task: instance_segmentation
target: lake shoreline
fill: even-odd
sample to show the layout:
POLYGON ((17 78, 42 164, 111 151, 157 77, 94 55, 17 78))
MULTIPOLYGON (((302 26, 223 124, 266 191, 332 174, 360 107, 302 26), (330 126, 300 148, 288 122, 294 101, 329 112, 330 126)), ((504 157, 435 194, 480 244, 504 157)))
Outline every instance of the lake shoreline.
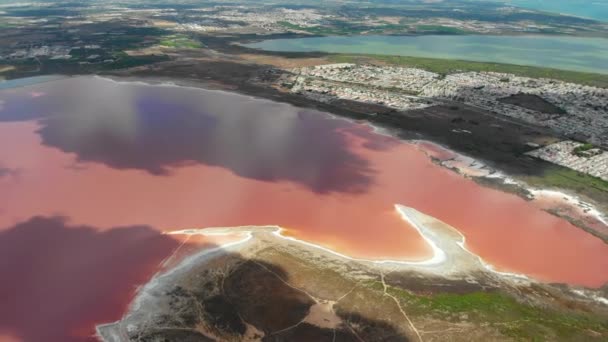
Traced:
POLYGON ((467 61, 499 63, 552 68, 583 72, 601 72, 608 73, 608 60, 600 56, 608 54, 608 40, 603 38, 587 38, 566 36, 524 35, 406 35, 400 36, 378 35, 362 35, 358 36, 332 36, 301 38, 282 38, 266 40, 242 45, 247 48, 257 49, 264 52, 314 52, 352 54, 367 54, 382 50, 384 55, 463 60, 467 61), (570 55, 563 55, 567 51, 570 55))

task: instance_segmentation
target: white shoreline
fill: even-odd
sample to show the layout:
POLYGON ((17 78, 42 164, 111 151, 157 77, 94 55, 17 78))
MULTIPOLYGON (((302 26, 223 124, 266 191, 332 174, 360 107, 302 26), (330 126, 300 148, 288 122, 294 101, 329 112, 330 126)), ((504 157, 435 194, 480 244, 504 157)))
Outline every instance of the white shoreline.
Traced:
MULTIPOLYGON (((161 281, 190 266, 199 262, 201 258, 223 253, 252 241, 255 233, 267 232, 280 239, 317 249, 346 260, 378 265, 384 265, 389 264, 423 268, 430 271, 434 270, 441 275, 445 275, 445 269, 434 269, 452 260, 449 258, 458 258, 458 255, 450 255, 440 248, 438 244, 445 243, 437 232, 420 222, 416 215, 421 214, 430 218, 435 219, 416 210, 396 203, 394 207, 402 219, 415 229, 432 249, 433 255, 424 261, 387 260, 372 260, 352 257, 317 244, 284 235, 285 229, 277 225, 221 227, 193 228, 165 232, 166 235, 183 235, 222 236, 245 233, 245 237, 236 241, 228 242, 194 254, 181 261, 174 267, 168 270, 159 270, 148 282, 137 289, 135 297, 130 304, 125 316, 116 322, 100 324, 96 325, 96 337, 104 342, 101 331, 105 327, 119 324, 126 316, 140 308, 148 293, 153 291, 161 281)), ((453 243, 464 252, 474 258, 485 271, 517 281, 534 282, 535 280, 523 274, 498 271, 489 263, 466 247, 466 236, 453 227, 443 224, 457 234, 460 239, 454 239, 446 243, 453 243)), ((608 305, 608 299, 592 293, 585 289, 573 288, 572 292, 584 298, 601 304, 608 305)), ((176 249, 166 260, 171 258, 177 251, 176 249)), ((120 340, 120 336, 115 336, 116 340, 120 340)), ((466 273, 467 269, 459 271, 466 273)))
MULTIPOLYGON (((118 84, 132 84, 150 87, 158 87, 181 88, 212 93, 219 93, 224 95, 239 96, 254 101, 273 103, 278 103, 287 107, 297 109, 305 109, 325 115, 335 120, 343 120, 355 124, 362 124, 371 128, 374 133, 383 136, 387 136, 395 139, 401 143, 412 144, 416 145, 420 142, 431 144, 454 155, 475 161, 489 168, 485 163, 461 153, 450 149, 438 143, 428 140, 404 140, 393 134, 390 128, 380 127, 368 122, 361 123, 354 119, 342 117, 331 113, 312 108, 297 107, 289 103, 279 102, 265 98, 248 95, 233 91, 218 89, 210 89, 202 87, 182 85, 166 80, 156 79, 156 83, 148 83, 142 80, 131 79, 122 81, 110 77, 93 74, 95 75, 71 76, 49 81, 49 82, 81 77, 91 77, 118 84)), ((284 228, 279 227, 273 234, 283 239, 290 240, 310 246, 349 260, 382 264, 390 263, 414 266, 424 266, 437 265, 445 262, 447 257, 444 251, 439 248, 432 239, 427 236, 428 230, 403 211, 404 206, 394 205, 402 218, 418 231, 421 236, 429 245, 433 251, 433 257, 427 260, 421 261, 379 260, 370 260, 351 257, 318 245, 283 235, 284 228)), ((583 201, 577 196, 556 190, 533 188, 522 182, 516 180, 497 170, 489 169, 489 174, 480 177, 501 179, 505 184, 514 184, 519 186, 533 194, 546 194, 568 198, 563 203, 579 211, 584 215, 591 216, 608 228, 608 215, 604 214, 593 205, 583 201)), ((498 274, 528 279, 525 275, 513 273, 496 271, 493 266, 484 261, 481 257, 468 250, 465 245, 466 237, 456 230, 462 237, 462 242, 456 242, 461 248, 472 255, 477 257, 487 270, 498 274)), ((232 247, 228 244, 207 251, 207 253, 213 253, 220 249, 232 247)), ((467 177, 466 169, 461 173, 467 177)), ((248 238, 238 244, 248 241, 252 236, 248 238)), ((31 84, 23 87, 35 85, 31 84)))
POLYGON ((557 198, 562 202, 568 203, 571 206, 583 212, 584 215, 590 216, 594 218, 603 224, 608 228, 608 218, 593 205, 582 200, 578 197, 574 195, 569 194, 555 190, 546 189, 528 188, 527 190, 534 195, 543 195, 552 196, 557 198))
MULTIPOLYGON (((284 235, 285 229, 277 225, 263 226, 248 226, 252 230, 232 230, 239 227, 188 229, 167 232, 168 235, 196 235, 219 236, 242 232, 246 235, 243 239, 219 245, 213 248, 204 250, 184 259, 177 266, 170 269, 157 272, 150 281, 137 289, 137 293, 130 306, 129 312, 139 308, 146 292, 156 287, 159 281, 172 275, 202 257, 220 253, 244 244, 252 240, 255 232, 255 228, 266 227, 276 227, 272 234, 281 239, 298 243, 323 251, 347 260, 376 264, 391 264, 413 266, 438 266, 449 260, 446 252, 437 245, 435 232, 421 224, 414 215, 408 214, 408 210, 416 210, 395 203, 395 208, 403 220, 409 223, 420 235, 433 251, 433 255, 428 259, 420 261, 393 260, 389 259, 379 260, 372 260, 352 257, 316 244, 284 235)), ((309 110, 325 115, 334 120, 342 120, 356 124, 361 124, 357 120, 339 116, 313 108, 297 107, 288 103, 274 101, 266 98, 247 95, 234 91, 181 85, 168 81, 159 81, 159 83, 148 83, 138 80, 119 81, 111 78, 97 75, 88 75, 74 77, 91 77, 119 84, 133 84, 149 87, 159 87, 182 88, 211 93, 220 93, 225 95, 238 96, 257 102, 279 103, 289 108, 309 110)), ((543 193, 567 198, 575 203, 583 203, 585 207, 565 201, 570 205, 581 210, 588 209, 586 214, 595 218, 608 227, 608 217, 604 215, 594 206, 581 200, 576 196, 553 190, 532 188, 521 182, 513 180, 498 170, 483 177, 500 179, 504 182, 518 185, 534 194, 543 193)), ((456 229, 451 228, 460 235, 462 241, 454 241, 461 249, 477 259, 487 271, 503 276, 526 280, 532 279, 522 274, 498 271, 480 256, 470 251, 466 246, 466 237, 456 229)), ((424 140, 403 140, 393 134, 390 129, 376 126, 368 122, 362 124, 369 126, 375 134, 391 137, 402 143, 414 144, 418 141, 423 141, 435 145, 456 155, 477 160, 431 141, 424 140)), ((571 290, 582 297, 608 305, 608 299, 595 295, 589 295, 581 290, 571 290)), ((24 85, 18 88, 25 88, 48 82, 61 81, 72 77, 63 77, 42 82, 24 85)), ((101 324, 96 326, 97 337, 101 339, 100 328, 121 322, 119 321, 112 323, 101 324)), ((169 260, 173 254, 164 259, 169 260)))
MULTIPOLYGON (((415 209, 398 204, 393 206, 402 219, 413 227, 420 235, 433 251, 433 255, 428 259, 420 261, 413 261, 386 259, 378 260, 353 257, 314 243, 284 235, 285 229, 277 225, 222 227, 216 227, 188 229, 168 232, 165 234, 174 235, 184 234, 189 235, 220 236, 238 233, 247 233, 247 237, 242 240, 228 243, 192 256, 191 259, 221 251, 245 243, 253 238, 254 233, 266 231, 272 227, 271 234, 277 238, 296 243, 322 251, 346 260, 376 265, 397 265, 423 268, 430 271, 450 261, 450 257, 458 257, 458 255, 451 255, 439 247, 441 237, 432 229, 427 227, 416 218, 416 214, 421 214, 438 221, 457 234, 460 240, 456 239, 449 241, 457 245, 464 252, 474 258, 485 271, 517 281, 532 282, 542 282, 524 274, 497 270, 495 266, 485 260, 479 255, 466 248, 466 236, 455 228, 440 221, 415 209)), ((571 291, 579 295, 602 304, 608 305, 608 299, 595 294, 587 294, 583 288, 577 287, 571 291)))
MULTIPOLYGON (((416 145, 420 142, 428 143, 447 151, 457 156, 475 161, 489 168, 486 164, 479 160, 453 150, 438 143, 428 140, 419 139, 407 140, 402 139, 395 135, 390 128, 377 126, 370 122, 361 123, 357 120, 340 116, 327 112, 312 108, 298 107, 289 103, 279 102, 265 98, 245 94, 235 91, 231 91, 219 89, 210 89, 202 87, 184 85, 180 85, 170 81, 157 79, 158 83, 150 83, 140 80, 117 80, 110 77, 102 76, 96 75, 71 76, 74 77, 91 77, 111 82, 117 84, 134 84, 142 86, 155 87, 181 88, 228 95, 238 96, 252 100, 261 102, 278 103, 291 108, 308 110, 323 114, 335 120, 343 120, 355 124, 362 124, 371 128, 373 132, 379 135, 393 138, 402 143, 412 144, 416 145)), ((608 214, 604 214, 593 205, 583 201, 576 196, 556 190, 537 188, 531 187, 524 183, 516 180, 497 170, 492 170, 493 172, 481 177, 501 179, 506 184, 518 185, 531 193, 552 192, 564 197, 571 199, 576 203, 581 203, 582 205, 573 204, 567 201, 564 204, 571 205, 578 210, 591 209, 582 214, 591 216, 603 224, 608 228, 608 214)), ((463 175, 468 175, 463 170, 463 175)))
POLYGON ((590 300, 604 304, 608 306, 608 298, 603 297, 596 294, 589 294, 584 291, 584 290, 577 289, 573 289, 570 291, 586 299, 590 300))
MULTIPOLYGON (((214 254, 226 252, 230 249, 250 241, 253 237, 252 232, 243 232, 247 234, 244 239, 226 243, 210 249, 205 249, 186 258, 174 267, 167 270, 158 270, 150 279, 147 283, 137 287, 134 298, 129 305, 125 315, 117 321, 108 323, 98 324, 94 327, 96 332, 94 337, 101 341, 106 341, 103 337, 100 329, 120 323, 122 320, 132 312, 137 310, 141 307, 141 303, 146 299, 146 293, 153 290, 160 282, 163 279, 171 276, 175 273, 188 266, 198 259, 202 257, 210 256, 214 254)), ((185 231, 199 231, 195 229, 193 230, 186 230, 164 233, 168 235, 179 234, 185 231)), ((173 253, 163 260, 161 264, 172 257, 178 250, 177 248, 173 253)), ((228 232, 214 235, 221 235, 234 234, 236 231, 228 232)), ((115 336, 115 341, 121 341, 120 336, 115 336)), ((189 235, 198 235, 190 233, 189 235)), ((202 235, 207 235, 203 233, 202 235)))
MULTIPOLYGON (((481 176, 468 174, 466 169, 457 168, 459 173, 464 176, 497 179, 502 180, 503 184, 512 185, 516 185, 529 192, 533 195, 546 195, 555 196, 562 203, 573 208, 585 216, 589 216, 608 227, 608 213, 602 213, 596 206, 581 199, 577 196, 560 190, 544 188, 538 188, 532 187, 524 182, 512 178, 500 171, 493 169, 489 166, 481 161, 456 151, 450 149, 442 145, 432 141, 424 140, 411 140, 412 143, 421 142, 431 144, 442 150, 446 151, 456 156, 456 158, 460 157, 464 159, 470 159, 484 166, 480 169, 484 168, 489 172, 485 175, 481 176)), ((537 199, 533 196, 532 201, 537 199)))
MULTIPOLYGON (((190 235, 219 236, 233 234, 241 232, 247 233, 248 237, 243 241, 231 242, 213 249, 218 250, 245 242, 252 238, 257 229, 269 228, 273 228, 271 233, 275 236, 281 239, 297 243, 320 250, 347 260, 375 264, 391 264, 413 266, 434 266, 442 264, 448 261, 449 255, 442 249, 438 245, 440 237, 431 229, 418 221, 413 212, 423 214, 415 209, 404 206, 396 203, 394 207, 402 219, 418 232, 431 249, 434 254, 426 260, 414 261, 387 259, 378 260, 353 257, 314 243, 284 235, 285 229, 277 225, 221 227, 196 228, 171 231, 164 234, 171 235, 190 235)), ((450 226, 450 228, 460 236, 461 241, 451 241, 458 245, 461 249, 479 260, 485 269, 493 273, 524 279, 530 279, 522 274, 497 271, 492 265, 486 262, 483 258, 466 248, 466 237, 456 229, 450 226)), ((207 250, 202 253, 209 253, 213 250, 207 250)))

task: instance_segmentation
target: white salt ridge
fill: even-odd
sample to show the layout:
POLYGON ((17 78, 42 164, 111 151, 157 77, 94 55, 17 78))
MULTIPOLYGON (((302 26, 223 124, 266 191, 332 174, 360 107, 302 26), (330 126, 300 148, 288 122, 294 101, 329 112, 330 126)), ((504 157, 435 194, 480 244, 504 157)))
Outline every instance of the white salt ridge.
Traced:
POLYGON ((572 290, 572 292, 584 298, 589 299, 602 304, 607 305, 608 305, 608 299, 599 295, 598 294, 583 290, 575 289, 572 290))
POLYGON ((592 204, 585 202, 576 196, 564 193, 559 191, 542 189, 535 189, 531 188, 527 190, 535 196, 533 197, 547 196, 567 203, 575 207, 585 215, 591 216, 600 222, 608 227, 608 218, 595 208, 592 204))
MULTIPOLYGON (((225 248, 236 246, 248 241, 253 237, 253 233, 268 228, 272 228, 272 234, 278 238, 308 246, 326 252, 344 259, 375 264, 393 264, 413 266, 436 266, 445 263, 448 259, 447 253, 438 246, 441 242, 442 238, 438 233, 424 225, 416 218, 417 210, 402 205, 396 204, 395 209, 400 215, 400 217, 416 230, 429 246, 433 254, 429 259, 418 261, 394 260, 390 259, 376 260, 357 258, 338 252, 326 247, 292 237, 284 235, 285 229, 277 225, 255 226, 227 227, 213 227, 197 229, 187 229, 168 232, 165 234, 178 235, 195 235, 214 236, 227 235, 237 233, 247 233, 247 238, 235 242, 231 242, 213 249, 204 251, 203 254, 210 254, 225 248)), ((522 279, 529 279, 524 275, 498 271, 480 257, 466 248, 466 237, 455 229, 451 228, 460 235, 460 241, 452 241, 456 244, 463 250, 478 259, 482 266, 488 271, 505 276, 515 277, 522 279)), ((188 259, 202 255, 199 254, 188 259)))
MULTIPOLYGON (((579 197, 555 190, 542 189, 530 187, 526 184, 509 177, 503 173, 492 169, 481 162, 472 158, 453 151, 439 144, 429 141, 420 140, 416 142, 422 142, 434 145, 438 148, 449 152, 455 156, 452 160, 463 161, 470 161, 474 170, 478 172, 482 170, 487 172, 481 177, 499 179, 505 184, 519 186, 530 192, 533 196, 531 199, 544 195, 551 196, 565 204, 571 206, 576 209, 582 214, 591 217, 604 225, 608 228, 608 217, 599 210, 592 204, 581 200, 579 197)), ((470 174, 466 167, 459 169, 455 162, 454 164, 461 173, 467 176, 480 176, 477 174, 470 174)))

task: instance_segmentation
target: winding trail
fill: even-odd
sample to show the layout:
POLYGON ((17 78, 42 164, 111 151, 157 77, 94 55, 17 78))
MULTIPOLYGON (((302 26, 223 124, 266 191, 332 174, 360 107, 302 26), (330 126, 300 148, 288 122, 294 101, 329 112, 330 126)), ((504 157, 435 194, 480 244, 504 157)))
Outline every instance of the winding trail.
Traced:
POLYGON ((388 297, 392 299, 396 304, 398 308, 407 321, 410 327, 415 333, 417 335, 419 342, 423 342, 421 335, 418 330, 415 326, 412 321, 406 313, 399 301, 395 296, 388 293, 388 286, 385 281, 385 276, 384 272, 380 272, 381 280, 384 290, 383 295, 388 297))

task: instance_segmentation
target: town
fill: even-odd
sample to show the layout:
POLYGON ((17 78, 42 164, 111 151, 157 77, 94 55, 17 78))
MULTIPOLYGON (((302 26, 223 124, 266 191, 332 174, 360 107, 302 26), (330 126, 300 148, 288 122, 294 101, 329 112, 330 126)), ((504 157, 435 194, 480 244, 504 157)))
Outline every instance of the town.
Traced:
POLYGON ((414 68, 361 65, 342 63, 292 69, 289 74, 279 80, 281 86, 289 88, 291 92, 326 101, 334 99, 345 99, 380 104, 403 111, 422 108, 449 101, 461 102, 487 110, 494 113, 553 129, 561 134, 602 146, 608 146, 608 89, 604 89, 547 79, 535 79, 491 72, 472 72, 451 74, 446 76, 414 68))
POLYGON ((527 154, 556 164, 561 165, 580 172, 585 173, 604 180, 608 181, 608 153, 600 149, 589 144, 584 144, 572 141, 562 141, 557 143, 551 144, 536 150, 529 152, 527 154))
MULTIPOLYGON (((602 148, 608 147, 608 89, 592 87, 549 79, 535 79, 496 72, 469 72, 444 75, 414 68, 339 63, 308 67, 296 68, 280 78, 277 85, 290 91, 321 102, 329 102, 339 99, 378 104, 404 111, 413 110, 453 102, 458 102, 483 109, 498 116, 552 129, 566 140, 570 139, 589 143, 602 148)), ((608 153, 598 148, 594 154, 573 152, 581 143, 566 141, 540 150, 530 155, 598 177, 608 179, 608 153)))

